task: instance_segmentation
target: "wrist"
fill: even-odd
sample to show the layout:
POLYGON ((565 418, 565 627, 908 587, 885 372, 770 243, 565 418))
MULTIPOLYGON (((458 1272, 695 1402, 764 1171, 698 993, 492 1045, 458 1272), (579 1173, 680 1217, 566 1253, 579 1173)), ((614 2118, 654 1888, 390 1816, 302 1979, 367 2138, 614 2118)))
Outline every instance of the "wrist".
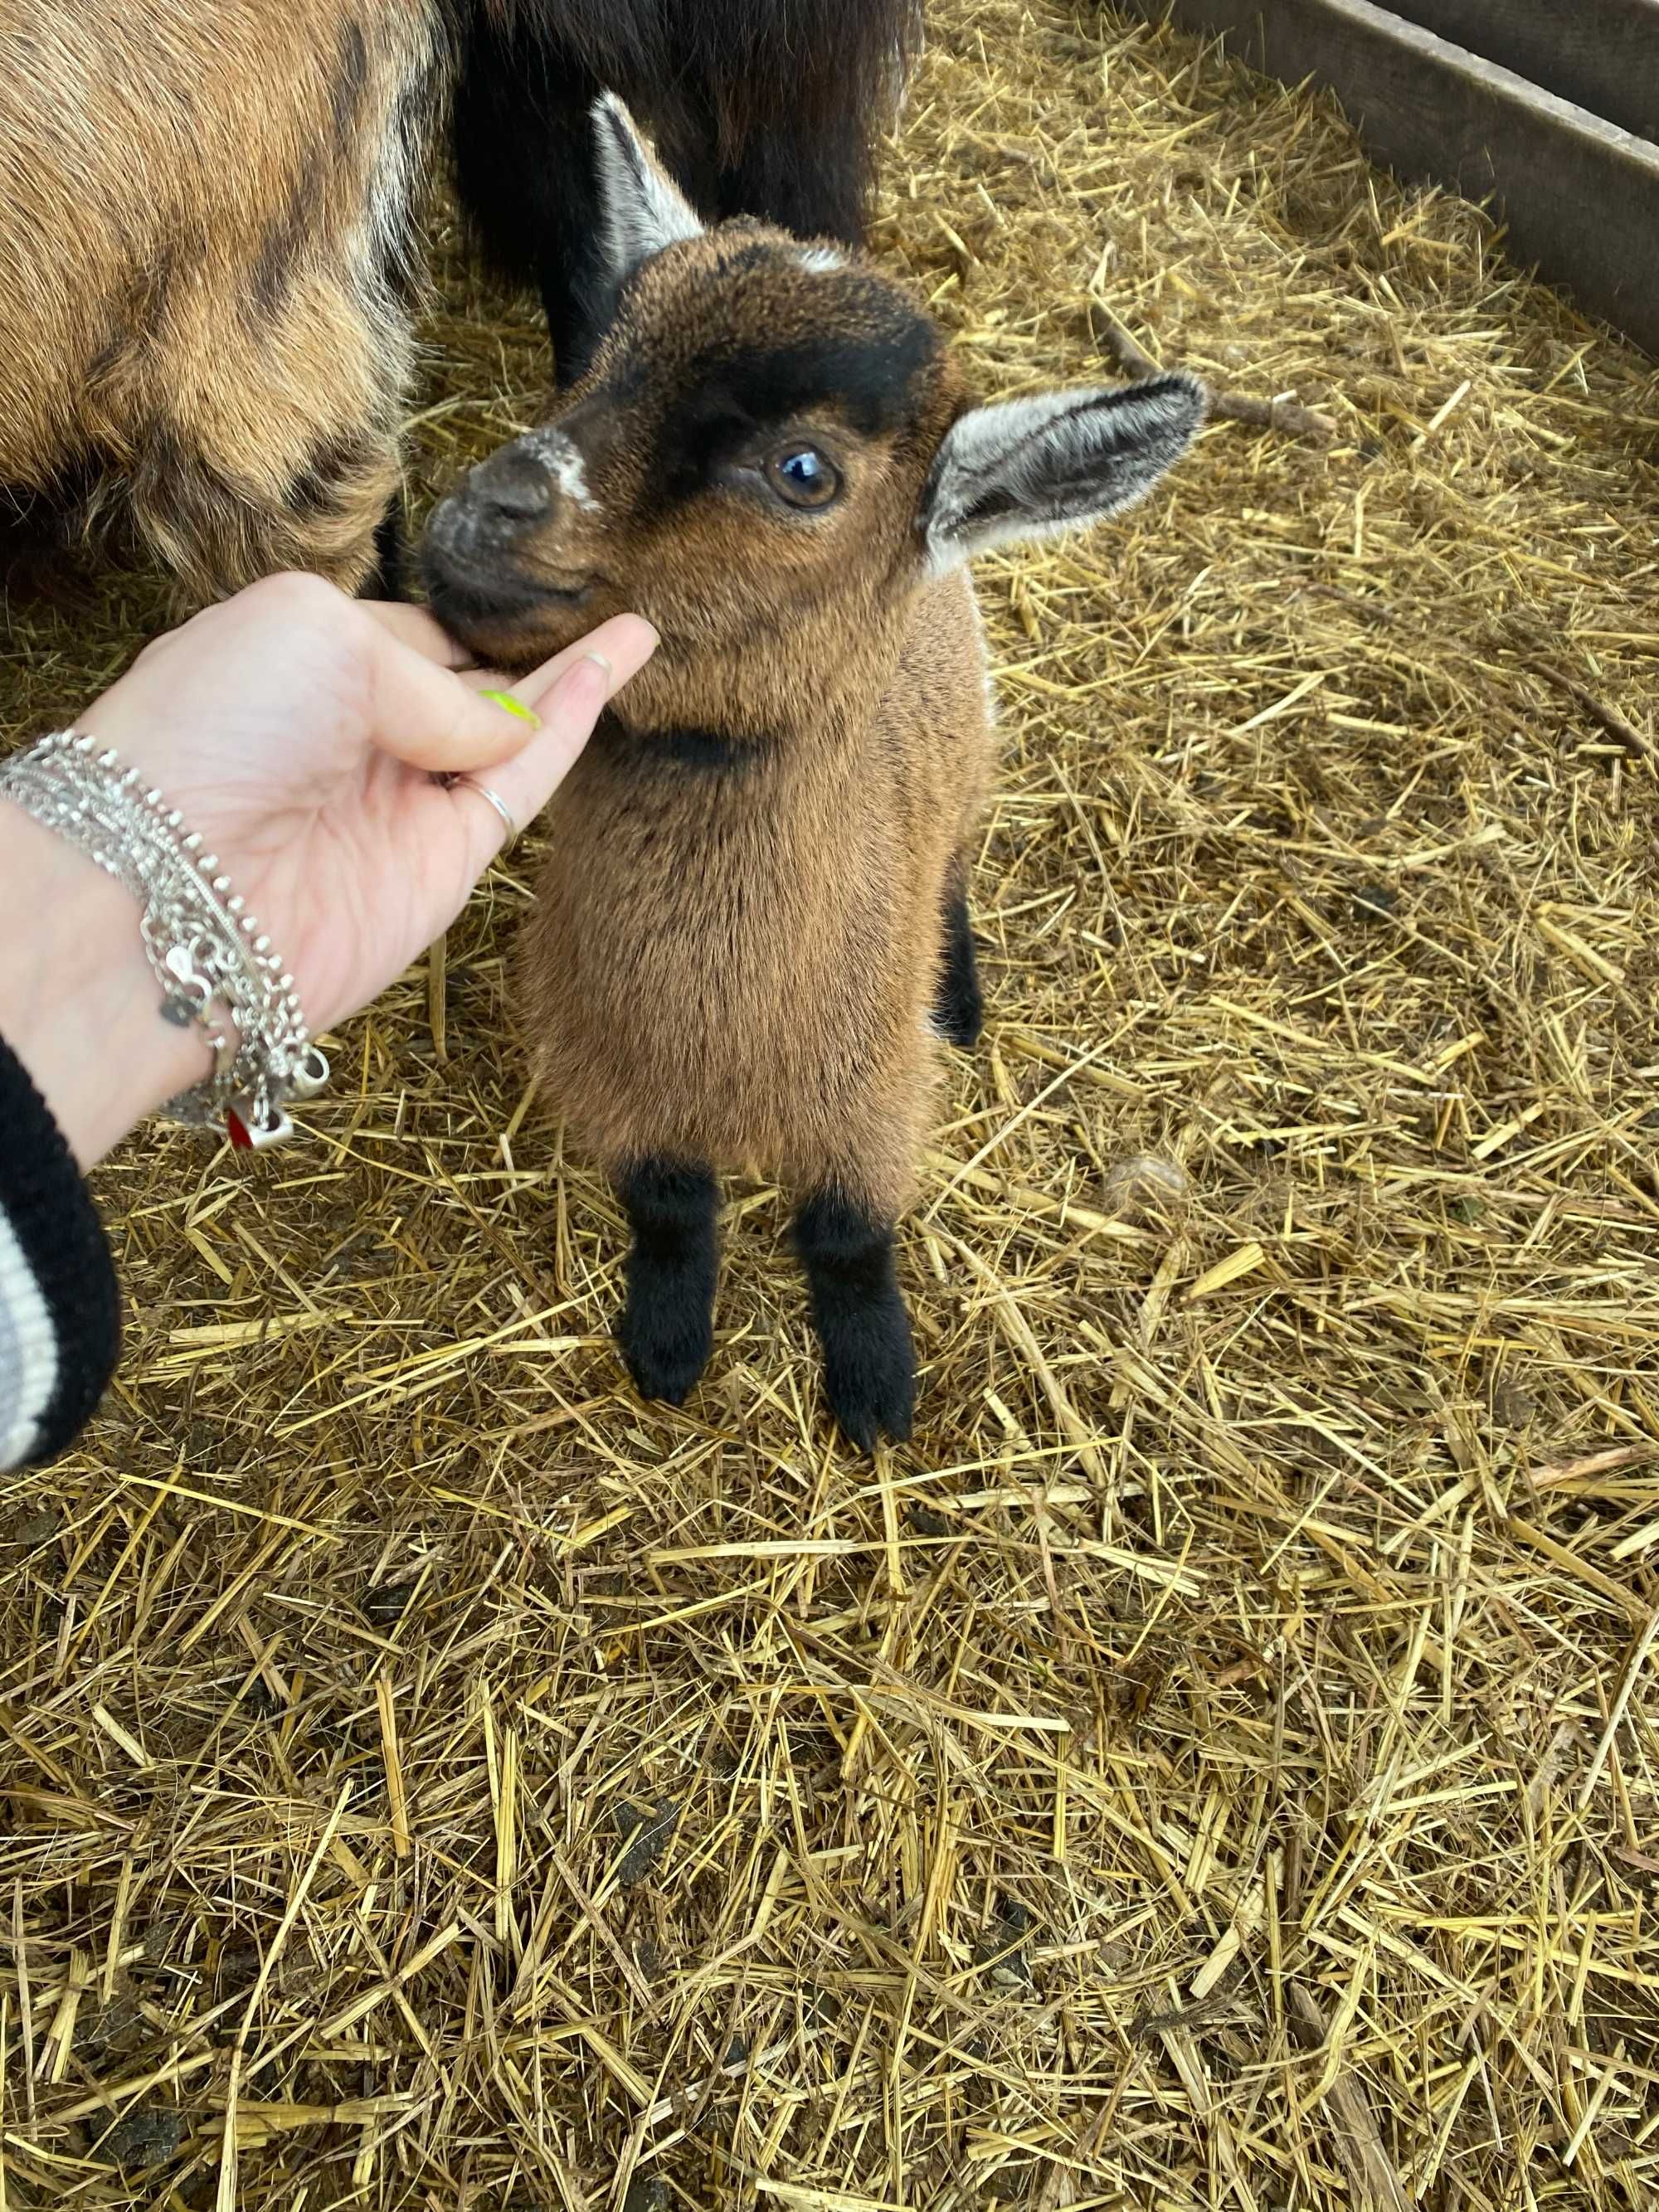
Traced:
POLYGON ((162 1020, 159 992, 142 943, 138 906, 130 893, 86 855, 9 800, 0 796, 0 882, 6 885, 3 924, 11 957, 0 963, 0 1030, 51 1107, 80 1165, 88 1167, 174 1092, 202 1079, 210 1058, 200 1034, 162 1020))

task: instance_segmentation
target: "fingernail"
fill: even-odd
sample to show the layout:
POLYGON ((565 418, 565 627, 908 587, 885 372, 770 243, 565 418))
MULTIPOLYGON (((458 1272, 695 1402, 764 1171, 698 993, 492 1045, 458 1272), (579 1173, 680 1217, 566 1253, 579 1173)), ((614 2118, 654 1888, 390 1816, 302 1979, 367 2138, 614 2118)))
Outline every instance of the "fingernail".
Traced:
POLYGON ((584 653, 565 671, 558 687, 561 695, 568 700, 574 694, 580 695, 597 690, 599 705, 609 700, 614 684, 614 671, 611 662, 599 651, 592 651, 584 653))
POLYGON ((500 690, 488 690, 479 695, 511 715, 535 727, 540 727, 540 716, 510 692, 500 690))

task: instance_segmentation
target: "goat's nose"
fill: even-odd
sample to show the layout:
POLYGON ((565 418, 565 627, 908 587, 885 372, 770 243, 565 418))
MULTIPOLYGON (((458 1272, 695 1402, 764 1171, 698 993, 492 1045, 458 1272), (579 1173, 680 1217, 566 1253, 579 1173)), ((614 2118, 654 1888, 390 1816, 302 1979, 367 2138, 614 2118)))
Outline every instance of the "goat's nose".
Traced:
POLYGON ((515 532, 544 518, 553 502, 554 482, 546 468, 529 454, 507 447, 495 453, 471 471, 467 481, 468 501, 485 524, 515 532))

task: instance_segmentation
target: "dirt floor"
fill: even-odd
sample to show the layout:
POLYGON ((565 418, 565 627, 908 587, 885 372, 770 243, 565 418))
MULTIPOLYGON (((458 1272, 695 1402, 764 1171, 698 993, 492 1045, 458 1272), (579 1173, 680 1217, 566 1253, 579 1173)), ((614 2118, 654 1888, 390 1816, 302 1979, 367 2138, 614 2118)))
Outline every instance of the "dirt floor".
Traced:
MULTIPOLYGON (((246 1164, 146 1133, 98 1178, 132 1303, 125 1365, 85 1449, 0 1496, 0 2014, 5 2205, 208 2206, 228 2131, 245 2208, 1645 2208, 1659 2191, 1659 908, 1654 895, 1659 767, 1659 372, 1514 272, 1482 215, 1374 172, 1332 106, 1253 80, 1197 44, 1059 0, 941 0, 890 171, 878 243, 936 305, 991 392, 1099 375, 1109 314, 1151 353, 1258 399, 1291 393, 1332 429, 1219 422, 1144 514, 1084 544, 984 564, 1008 756, 975 885, 993 1016, 985 1048, 957 1064, 905 1261, 927 1371, 917 1441, 872 1468, 827 1432, 776 1195, 737 1194, 714 1367, 684 1415, 640 1407, 608 1346, 623 1243, 615 1208, 527 1095, 501 988, 528 864, 501 869, 445 948, 338 1039, 337 1085, 301 1145, 246 1164)), ((546 362, 530 306, 485 295, 450 256, 418 434, 422 494, 538 410, 546 362)), ((78 708, 159 617, 155 585, 128 575, 59 612, 14 609, 5 648, 8 736, 78 708)))

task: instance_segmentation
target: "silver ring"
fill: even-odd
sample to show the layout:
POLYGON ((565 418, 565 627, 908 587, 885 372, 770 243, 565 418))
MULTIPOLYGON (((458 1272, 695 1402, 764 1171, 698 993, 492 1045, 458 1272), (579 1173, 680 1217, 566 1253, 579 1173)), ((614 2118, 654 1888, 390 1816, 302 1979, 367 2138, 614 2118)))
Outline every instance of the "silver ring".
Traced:
POLYGON ((510 809, 496 792, 470 775, 463 774, 456 779, 459 785, 475 793, 489 805, 499 817, 506 831, 503 850, 512 847, 520 832, 510 809))

